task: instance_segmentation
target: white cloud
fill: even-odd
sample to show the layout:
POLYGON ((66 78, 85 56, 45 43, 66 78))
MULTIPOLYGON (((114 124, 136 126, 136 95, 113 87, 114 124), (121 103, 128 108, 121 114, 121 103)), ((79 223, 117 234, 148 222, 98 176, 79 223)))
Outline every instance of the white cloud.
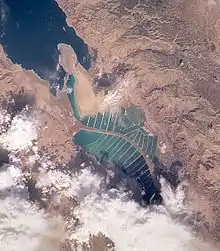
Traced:
POLYGON ((39 245, 41 245, 42 237, 45 232, 49 230, 49 225, 47 221, 42 212, 40 212, 38 208, 27 201, 23 199, 19 199, 14 197, 8 197, 0 201, 0 223, 0 251, 17 251, 21 250, 24 251, 28 251, 37 250, 39 245))
MULTIPOLYGON (((116 250, 121 251, 147 251, 156 251, 160 250, 169 251, 184 251, 207 250, 207 246, 195 237, 189 228, 174 220, 168 212, 167 208, 163 206, 156 206, 152 208, 144 208, 135 202, 127 198, 126 194, 124 194, 118 191, 104 192, 97 191, 87 195, 77 208, 74 213, 80 220, 81 224, 72 234, 70 238, 77 239, 79 243, 88 242, 90 234, 96 235, 100 232, 110 238, 115 244, 116 250)), ((172 194, 169 190, 170 195, 166 197, 173 200, 170 207, 176 212, 180 209, 181 193, 178 193, 180 197, 175 194, 171 198, 172 194), (174 210, 175 206, 176 201, 176 211, 174 210)), ((168 202, 164 204, 170 205, 168 202)))
POLYGON ((181 186, 175 191, 162 179, 163 194, 165 202, 163 206, 155 206, 151 208, 142 208, 139 204, 128 198, 127 194, 121 190, 113 189, 107 190, 103 185, 104 179, 98 175, 93 173, 87 166, 81 171, 70 176, 59 171, 51 170, 39 179, 38 187, 44 188, 47 193, 52 190, 64 194, 69 198, 74 197, 78 198, 79 205, 72 213, 72 217, 68 217, 66 224, 69 238, 73 244, 76 239, 80 247, 83 242, 89 243, 90 235, 97 235, 101 232, 112 240, 115 244, 117 251, 143 251, 157 251, 162 249, 165 251, 195 251, 199 250, 206 251, 208 247, 194 235, 190 228, 172 218, 172 216, 180 214, 186 210, 183 202, 184 198, 184 192, 181 186), (80 225, 75 227, 76 221, 76 217, 80 220, 80 225))
MULTIPOLYGON (((43 160, 40 171, 37 187, 42 188, 45 196, 53 192, 59 195, 63 195, 70 198, 77 197, 79 205, 66 220, 67 231, 66 235, 73 244, 76 239, 79 243, 88 242, 91 234, 95 235, 101 232, 112 240, 115 244, 117 251, 156 251, 160 250, 167 251, 199 251, 214 250, 195 237, 190 228, 179 222, 173 216, 178 214, 185 210, 184 201, 184 193, 181 186, 174 192, 166 182, 162 179, 163 196, 165 200, 164 206, 142 207, 139 204, 128 198, 127 194, 123 190, 112 189, 108 190, 105 185, 104 178, 94 173, 85 165, 81 171, 77 173, 70 174, 56 170, 56 166, 49 160, 43 160), (79 217, 80 225, 76 227, 75 217, 79 217)), ((54 251, 56 247, 52 246, 51 235, 51 221, 49 217, 35 205, 28 201, 28 195, 23 180, 23 176, 19 164, 19 161, 1 168, 0 176, 0 251, 54 251)), ((1 144, 11 151, 27 150, 30 146, 35 153, 34 158, 29 159, 31 164, 36 159, 40 160, 36 147, 32 148, 32 140, 37 138, 37 129, 35 121, 27 118, 23 115, 18 115, 13 119, 12 124, 8 131, 0 137, 1 144)))
POLYGON ((46 218, 43 212, 35 205, 27 201, 28 195, 25 187, 23 181, 23 177, 19 166, 12 165, 6 166, 2 167, 0 173, 0 195, 1 193, 0 202, 0 251, 37 251, 42 241, 44 234, 50 230, 49 223, 46 218))
POLYGON ((13 165, 4 165, 6 166, 1 168, 5 168, 5 170, 0 172, 0 190, 3 190, 11 187, 12 186, 20 184, 21 174, 20 170, 13 165))
POLYGON ((32 146, 32 140, 36 140, 37 138, 37 122, 34 118, 30 117, 28 117, 24 114, 19 114, 14 117, 12 121, 11 125, 7 132, 3 133, 0 137, 0 145, 3 145, 2 146, 10 151, 16 151, 25 150, 30 147, 32 146))
MULTIPOLYGON (((0 251, 58 251, 59 245, 54 246, 53 235, 58 233, 57 232, 54 225, 54 221, 48 217, 48 215, 36 205, 30 202, 27 189, 24 183, 24 179, 20 163, 19 154, 18 157, 13 156, 13 152, 15 152, 28 149, 32 144, 32 140, 37 138, 37 132, 36 121, 30 117, 29 118, 24 114, 20 114, 13 118, 12 123, 8 131, 1 135, 0 138, 1 145, 11 151, 12 151, 10 155, 11 163, 0 167, 0 251)), ((3 112, 3 116, 0 116, 0 124, 5 123, 5 118, 8 122, 9 115, 3 112)), ((57 223, 59 218, 56 218, 57 223)))
POLYGON ((84 169, 77 173, 71 175, 71 176, 60 171, 54 170, 48 170, 48 172, 42 173, 40 175, 38 180, 37 185, 38 188, 42 188, 44 194, 45 193, 46 194, 52 190, 56 191, 56 192, 64 194, 66 197, 71 198, 77 197, 79 201, 80 200, 84 199, 87 195, 93 192, 96 192, 100 186, 101 182, 101 178, 97 175, 90 173, 92 172, 88 169, 84 169))

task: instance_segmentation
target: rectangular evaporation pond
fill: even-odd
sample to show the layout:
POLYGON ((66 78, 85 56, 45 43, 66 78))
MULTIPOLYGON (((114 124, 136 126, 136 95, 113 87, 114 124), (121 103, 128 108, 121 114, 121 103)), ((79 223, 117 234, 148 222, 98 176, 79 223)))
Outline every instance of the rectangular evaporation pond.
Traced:
POLYGON ((116 122, 117 117, 117 113, 113 113, 115 114, 110 114, 110 118, 109 118, 106 130, 110 131, 114 131, 114 126, 116 122))
POLYGON ((157 137, 154 137, 153 140, 153 142, 150 155, 148 156, 152 159, 153 159, 156 151, 157 143, 157 137))
POLYGON ((151 174, 150 173, 149 169, 146 169, 144 174, 140 176, 140 182, 144 185, 142 186, 146 187, 152 184, 151 174))
POLYGON ((120 166, 125 166, 125 163, 128 163, 129 159, 131 159, 135 152, 137 152, 136 148, 130 144, 129 143, 129 147, 127 147, 127 148, 121 155, 118 159, 118 164, 119 162, 120 166))
POLYGON ((124 162, 123 166, 123 170, 125 171, 130 168, 128 167, 135 163, 135 161, 137 161, 140 157, 141 156, 140 152, 137 151, 135 147, 133 147, 132 150, 133 151, 128 159, 124 162))
POLYGON ((113 139, 111 144, 108 144, 110 145, 106 148, 106 152, 107 150, 110 158, 111 158, 120 146, 122 143, 123 145, 124 139, 121 138, 116 136, 113 136, 113 139))
POLYGON ((102 135, 101 133, 89 131, 84 130, 80 130, 77 134, 74 135, 73 139, 73 143, 81 146, 86 148, 87 146, 88 145, 97 141, 102 135))
POLYGON ((108 125, 111 115, 109 112, 105 112, 103 115, 103 117, 100 127, 100 129, 105 130, 107 130, 108 125))
POLYGON ((94 128, 99 129, 100 129, 102 120, 103 120, 103 115, 100 113, 99 112, 96 116, 96 120, 95 123, 94 128))
POLYGON ((97 116, 89 116, 89 119, 87 125, 89 127, 94 128, 96 117, 97 116))
POLYGON ((137 129, 139 129, 139 126, 138 125, 134 125, 132 126, 131 126, 127 128, 124 129, 121 133, 126 136, 129 137, 131 135, 136 134, 137 129))
POLYGON ((132 141, 138 146, 139 146, 140 136, 141 138, 142 132, 139 130, 138 130, 136 135, 135 136, 134 140, 132 141))
POLYGON ((104 132, 101 137, 91 146, 89 147, 89 151, 94 154, 99 158, 101 158, 103 152, 105 152, 105 150, 108 144, 108 142, 110 142, 113 136, 109 135, 105 135, 104 132))
POLYGON ((147 152, 146 150, 148 157, 150 157, 152 150, 152 149, 154 142, 154 137, 153 136, 149 136, 148 139, 148 143, 147 152))
POLYGON ((126 168, 126 172, 129 176, 136 172, 138 167, 141 165, 143 165, 145 162, 145 160, 141 154, 136 160, 131 163, 129 167, 126 168))
POLYGON ((117 145, 113 150, 114 151, 111 151, 109 155, 111 160, 117 164, 118 164, 120 158, 123 154, 123 153, 127 151, 127 150, 130 146, 131 144, 125 140, 123 139, 121 139, 117 145))

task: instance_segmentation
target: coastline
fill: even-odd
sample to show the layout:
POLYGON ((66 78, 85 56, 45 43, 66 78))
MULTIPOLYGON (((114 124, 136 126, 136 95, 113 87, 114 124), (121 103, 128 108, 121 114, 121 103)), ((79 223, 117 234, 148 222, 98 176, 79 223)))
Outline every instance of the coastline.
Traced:
POLYGON ((58 4, 66 14, 68 23, 84 40, 91 47, 97 49, 98 58, 89 73, 93 76, 95 69, 99 69, 106 64, 106 71, 110 72, 122 62, 129 67, 123 78, 129 79, 128 96, 123 98, 130 99, 134 104, 138 104, 144 109, 147 119, 147 127, 158 135, 160 147, 157 154, 162 167, 172 171, 177 169, 180 181, 187 180, 189 184, 187 195, 187 202, 194 210, 195 217, 193 221, 198 231, 205 237, 220 241, 218 231, 220 225, 219 216, 219 196, 215 191, 220 191, 219 182, 220 173, 218 169, 220 156, 219 143, 220 136, 219 131, 220 119, 218 110, 220 90, 218 86, 220 68, 219 61, 219 39, 218 22, 220 10, 219 4, 214 8, 201 1, 178 3, 173 1, 166 4, 161 2, 157 4, 151 3, 142 6, 136 5, 132 7, 125 3, 120 6, 116 4, 102 5, 103 1, 79 1, 71 2, 64 0, 57 0, 58 4), (199 207, 201 196, 206 203, 199 207), (189 190, 193 187, 194 193, 189 190))
POLYGON ((101 100, 101 97, 95 95, 95 94, 92 87, 92 80, 89 74, 88 73, 77 61, 76 55, 70 45, 63 44, 59 44, 58 46, 58 50, 59 50, 61 54, 60 55, 59 62, 63 67, 67 74, 76 76, 77 85, 76 83, 76 93, 80 111, 84 115, 90 115, 95 113, 100 110, 99 109, 101 100))
POLYGON ((69 133, 69 127, 72 123, 71 110, 67 99, 65 95, 61 93, 59 95, 56 99, 50 95, 47 81, 41 79, 32 71, 28 71, 21 68, 21 66, 14 64, 5 56, 3 49, 1 49, 1 55, 0 73, 3 77, 0 79, 1 95, 1 101, 6 100, 10 97, 11 93, 15 94, 21 92, 23 96, 27 95, 32 101, 31 105, 41 120, 40 128, 41 132, 38 140, 39 148, 47 149, 48 153, 57 152, 56 160, 66 162, 74 152, 72 147, 71 136, 69 133), (51 130, 48 128, 56 128, 60 133, 60 138, 54 130, 51 130))

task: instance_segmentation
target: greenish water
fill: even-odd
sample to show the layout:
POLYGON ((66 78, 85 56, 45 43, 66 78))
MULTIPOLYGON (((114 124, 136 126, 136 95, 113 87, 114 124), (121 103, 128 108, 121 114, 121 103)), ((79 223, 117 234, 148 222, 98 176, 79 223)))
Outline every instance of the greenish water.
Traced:
POLYGON ((70 91, 71 89, 71 92, 67 94, 73 111, 73 116, 78 120, 80 120, 81 114, 80 116, 80 112, 78 108, 76 99, 75 90, 75 82, 76 84, 75 77, 72 75, 70 75, 68 80, 66 84, 66 86, 70 91))
MULTIPOLYGON (((51 94, 56 95, 57 89, 63 89, 63 81, 66 73, 58 61, 59 55, 57 48, 58 43, 65 43, 72 46, 77 56, 79 62, 85 69, 89 69, 91 63, 88 48, 81 38, 77 36, 74 30, 67 25, 65 15, 54 0, 40 0, 36 1, 24 0, 0 0, 1 25, 0 26, 0 42, 3 46, 7 54, 12 61, 19 64, 26 69, 33 69, 40 77, 49 81, 51 94)), ((157 138, 148 134, 143 128, 144 120, 143 112, 137 107, 132 107, 113 113, 107 112, 103 114, 99 113, 92 116, 81 117, 75 96, 75 77, 70 75, 65 87, 69 90, 67 94, 73 111, 73 117, 79 121, 85 128, 79 131, 73 138, 73 142, 86 150, 92 155, 96 157, 98 161, 112 163, 130 177, 134 178, 147 195, 147 199, 159 191, 155 188, 145 157, 152 161, 154 159, 157 143, 157 138)))
POLYGON ((145 158, 153 160, 155 155, 157 143, 157 137, 151 135, 144 130, 144 115, 142 110, 137 107, 123 108, 119 111, 114 113, 108 112, 102 113, 98 113, 92 116, 87 116, 81 117, 80 114, 75 96, 75 80, 74 76, 70 76, 67 82, 67 87, 72 91, 67 94, 69 98, 73 112, 73 116, 81 123, 82 129, 74 135, 73 140, 74 144, 80 146, 97 159, 100 163, 106 162, 111 163, 122 170, 128 176, 136 180, 141 188, 145 193, 145 197, 148 201, 154 194, 158 199, 159 191, 155 186, 145 158))

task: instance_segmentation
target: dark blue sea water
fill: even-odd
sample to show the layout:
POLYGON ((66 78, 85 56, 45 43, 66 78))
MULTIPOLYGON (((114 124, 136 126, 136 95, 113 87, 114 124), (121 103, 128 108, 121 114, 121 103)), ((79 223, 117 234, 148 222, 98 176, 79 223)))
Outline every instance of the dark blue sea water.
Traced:
MULTIPOLYGON (((49 81, 51 85, 55 85, 61 88, 63 84, 63 80, 65 73, 64 69, 58 65, 59 53, 56 46, 60 43, 65 43, 72 46, 78 58, 79 63, 86 69, 90 68, 91 61, 87 45, 76 34, 74 30, 67 25, 65 15, 54 0, 0 0, 0 42, 3 46, 5 51, 10 59, 15 63, 21 64, 22 67, 26 69, 32 69, 42 78, 49 81)), ((149 188, 149 185, 146 190, 143 184, 143 180, 138 180, 139 176, 137 175, 136 179, 146 191, 146 201, 148 201, 155 192, 157 201, 160 197, 159 194, 155 191, 156 187, 149 188)), ((144 175, 141 179, 147 179, 144 175)))
POLYGON ((14 62, 22 65, 23 68, 28 69, 32 69, 42 78, 51 82, 62 82, 65 73, 61 66, 58 71, 57 66, 59 54, 57 48, 57 44, 62 42, 71 45, 77 55, 79 61, 86 69, 90 69, 90 58, 88 48, 81 38, 77 36, 73 28, 68 27, 65 15, 54 0, 0 0, 0 12, 1 16, 0 35, 0 42, 3 46, 5 51, 10 59, 14 62))

